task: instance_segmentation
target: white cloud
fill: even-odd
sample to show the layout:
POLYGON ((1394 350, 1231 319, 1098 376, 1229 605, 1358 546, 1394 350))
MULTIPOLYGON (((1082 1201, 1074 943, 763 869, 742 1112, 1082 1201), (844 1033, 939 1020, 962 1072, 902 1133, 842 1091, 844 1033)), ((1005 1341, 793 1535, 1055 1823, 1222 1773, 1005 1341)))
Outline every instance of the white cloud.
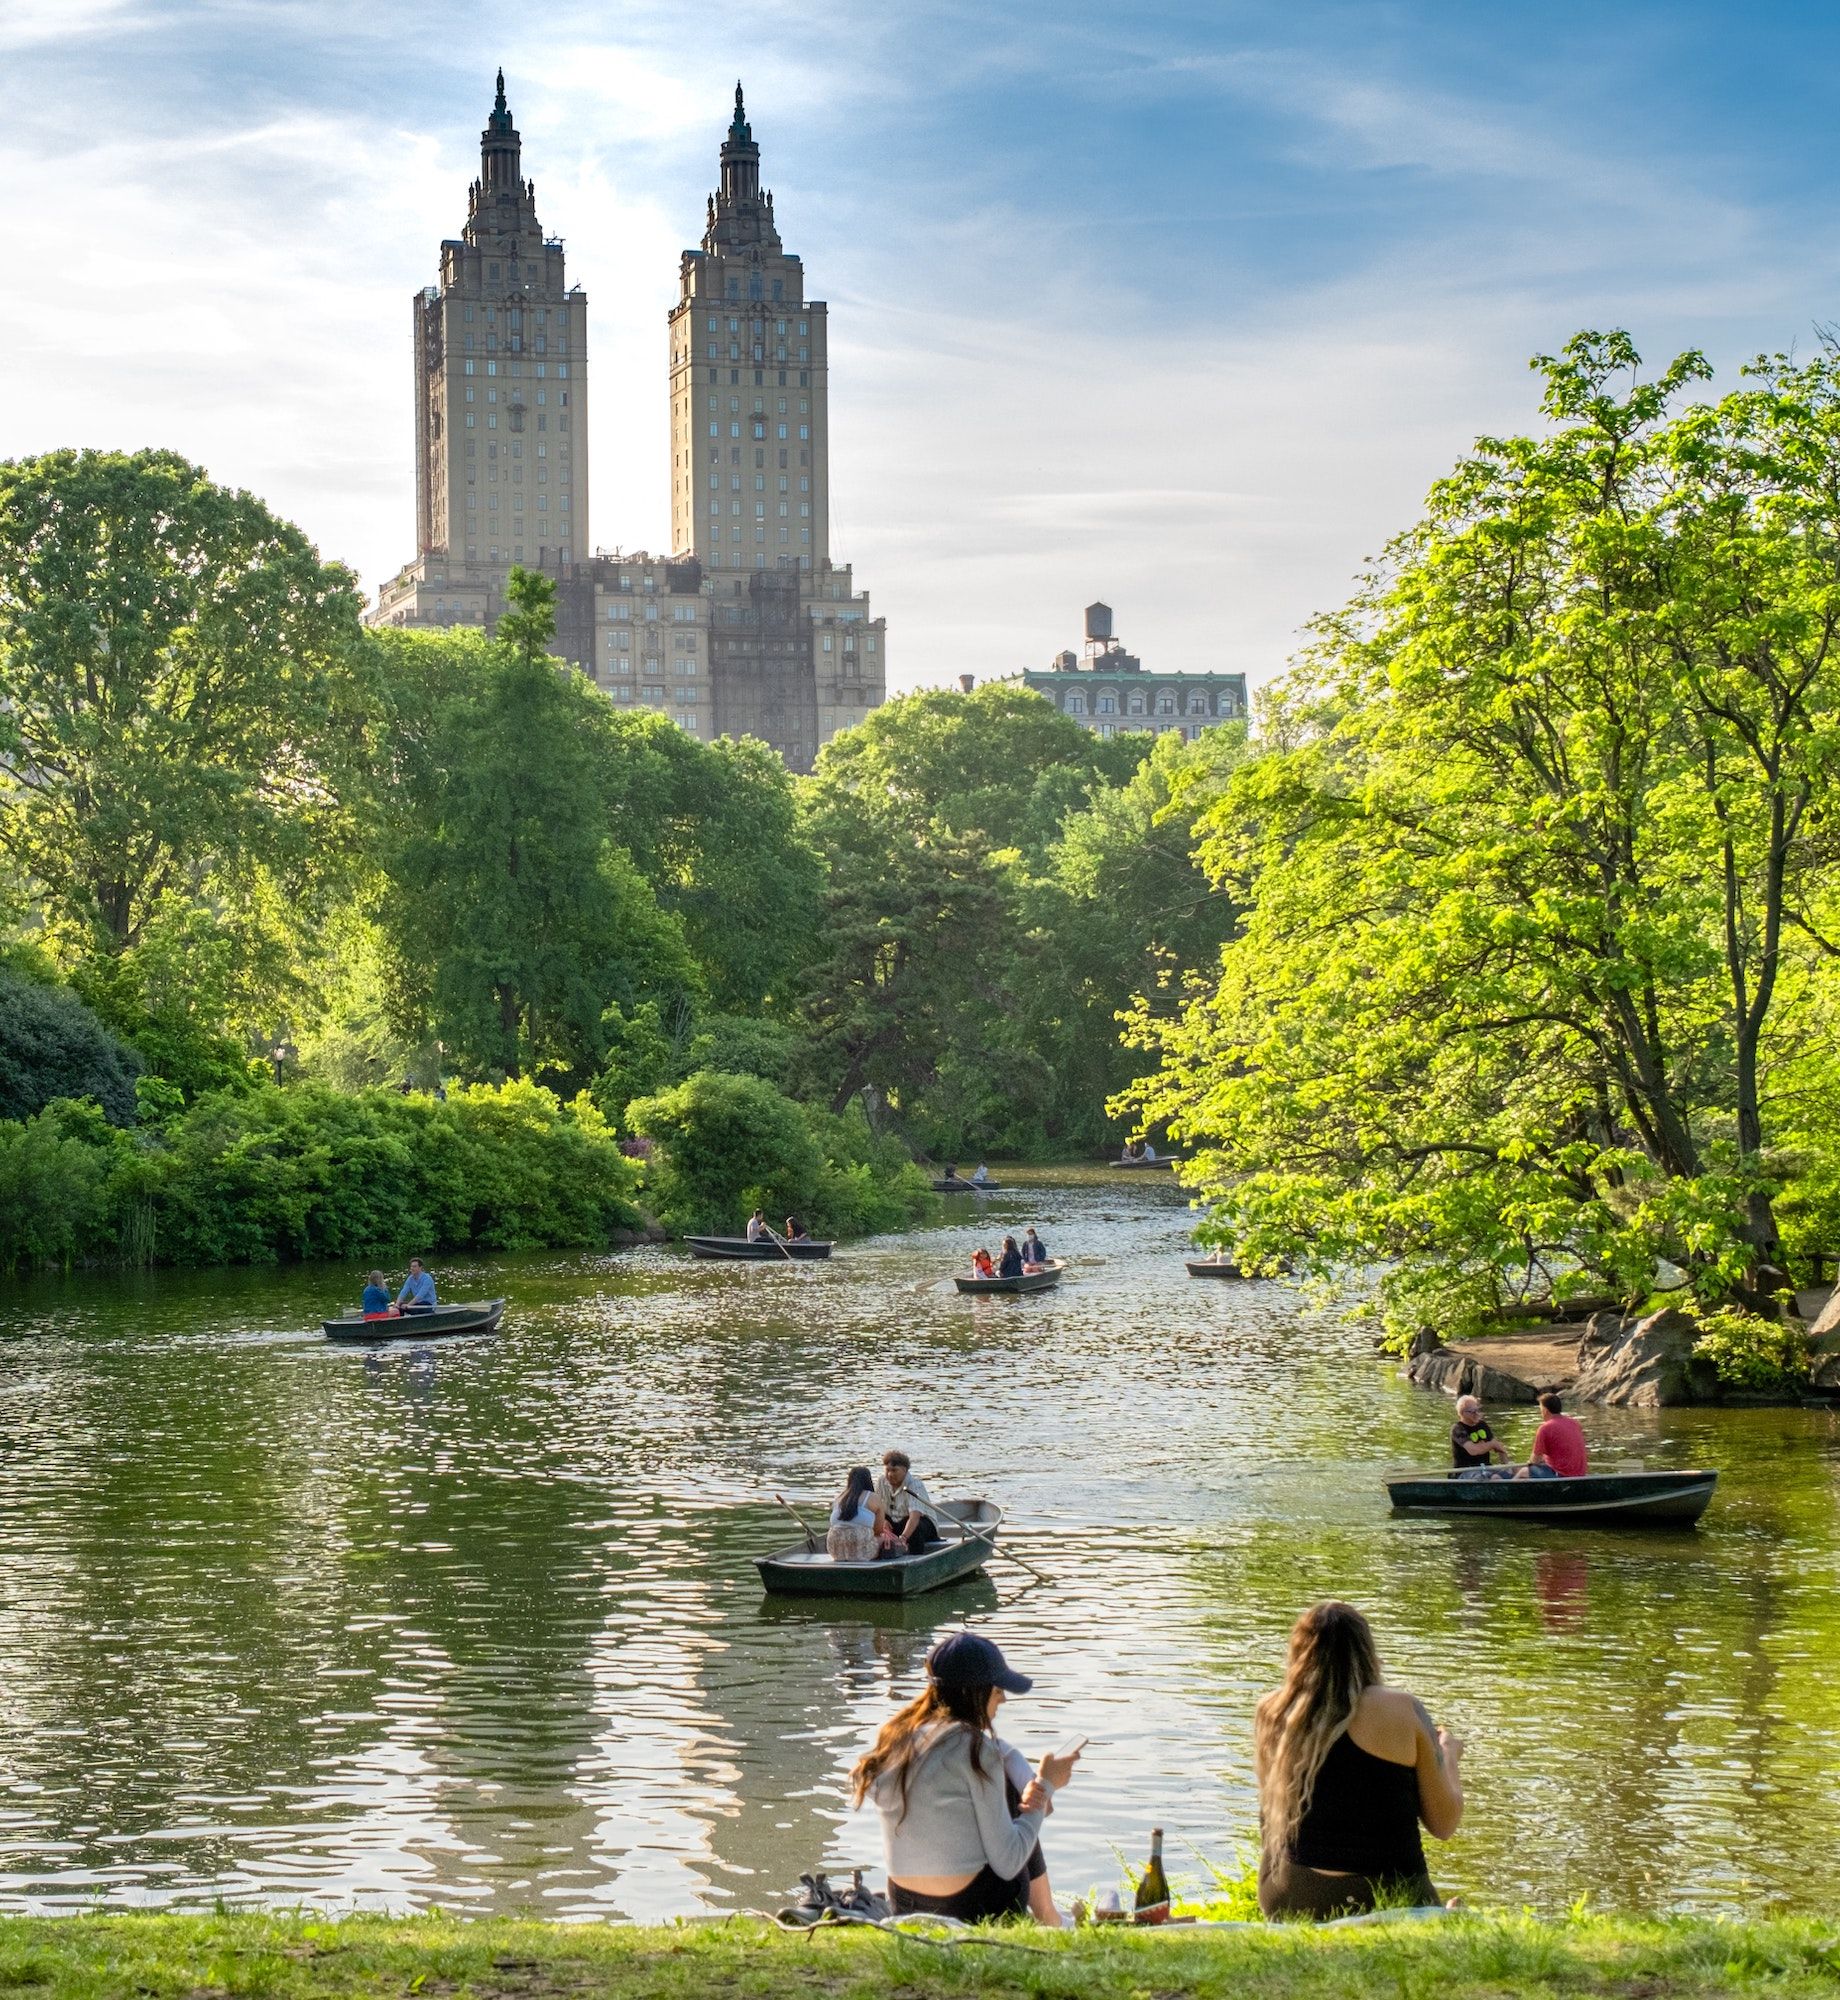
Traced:
POLYGON ((595 541, 663 546, 669 481, 664 329, 681 248, 697 238, 740 50, 783 230, 833 311, 833 546, 887 614, 896 683, 1011 671, 1074 642, 1080 606, 1103 596, 1149 663, 1272 671, 1476 431, 1531 421, 1526 355, 1585 324, 1628 324, 1659 350, 1697 340, 1726 356, 1786 340, 1817 313, 1804 274, 1834 261, 1831 224, 1791 242, 1714 179, 1523 107, 1266 46, 1175 61, 1153 44, 1117 47, 1114 74, 1092 29, 921 10, 897 16, 840 5, 717 6, 687 47, 679 9, 641 0, 609 27, 597 7, 555 7, 500 23, 484 9, 338 1, 150 7, 125 0, 10 0, 0 45, 27 51, 22 116, 0 134, 0 250, 12 280, 0 298, 0 455, 70 444, 173 446, 267 498, 375 584, 414 551, 409 300, 461 224, 493 67, 504 59, 542 214, 592 301, 590 401, 595 541), (935 160, 922 186, 888 184, 876 141, 891 119, 930 116, 957 79, 1017 77, 1058 61, 1129 99, 1195 87, 1278 115, 1273 144, 1373 205, 1389 171, 1427 175, 1443 198, 1320 268, 1264 269, 1256 298, 1233 300, 1171 214, 1192 198, 1177 166, 1138 161, 1146 255, 1124 276, 1086 218, 1037 180, 998 204, 966 196, 980 135, 935 160), (423 95, 360 93, 382 63, 407 80, 422 40, 447 52, 423 95), (161 92, 147 66, 203 46, 229 65, 161 92))

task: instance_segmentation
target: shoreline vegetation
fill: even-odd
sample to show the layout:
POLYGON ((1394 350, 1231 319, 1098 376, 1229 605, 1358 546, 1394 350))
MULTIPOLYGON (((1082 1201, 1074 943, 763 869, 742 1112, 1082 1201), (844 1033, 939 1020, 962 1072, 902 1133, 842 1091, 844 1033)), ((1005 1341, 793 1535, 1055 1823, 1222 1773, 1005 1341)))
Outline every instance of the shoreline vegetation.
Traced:
POLYGON ((964 1993, 1053 1994, 1072 2000, 1143 2000, 1146 1995, 1323 2000, 1385 1992, 1443 1999, 1689 2000, 1689 1996, 1764 1994, 1787 2000, 1840 1992, 1840 1930, 1822 1918, 1636 1919, 1580 1913, 1554 1920, 1512 1915, 1375 1923, 1338 1931, 1283 1924, 1197 1934, 1116 1927, 1060 1933, 983 1928, 962 1942, 937 1946, 846 1928, 803 1937, 745 1918, 646 1926, 485 1918, 244 1914, 0 1917, 0 1985, 53 2000, 222 1993, 288 2000, 344 2000, 413 1993, 488 2000, 594 1994, 609 2000, 706 2000, 706 1996, 822 1996, 824 2000, 933 2000, 964 1993))
POLYGON ((1117 1015, 1162 972, 1201 969, 1233 928, 1232 900, 1212 890, 1194 855, 1192 821, 1246 753, 1246 726, 1100 737, 1038 695, 1008 684, 898 696, 825 744, 809 777, 755 739, 701 739, 654 710, 626 707, 554 654, 555 585, 516 567, 496 630, 367 630, 353 578, 250 494, 226 490, 171 452, 58 451, 0 466, 0 1273, 573 1246, 618 1241, 655 1217, 672 1231, 734 1231, 754 1206, 847 1237, 928 1214, 919 1158, 1047 1160, 1115 1154, 1127 1125, 1105 1107, 1135 1071, 1117 1015))

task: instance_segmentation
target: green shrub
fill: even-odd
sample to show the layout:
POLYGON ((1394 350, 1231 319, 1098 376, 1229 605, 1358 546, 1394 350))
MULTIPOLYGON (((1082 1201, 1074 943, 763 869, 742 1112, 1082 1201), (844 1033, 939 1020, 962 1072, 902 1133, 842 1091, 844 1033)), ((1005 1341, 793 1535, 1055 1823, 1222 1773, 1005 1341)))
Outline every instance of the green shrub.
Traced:
POLYGON ((897 1146, 875 1140, 859 1110, 854 1121, 801 1107, 761 1078, 703 1070, 667 1091, 628 1104, 626 1121, 658 1148, 652 1184, 661 1219, 677 1232, 732 1232, 755 1206, 764 1208, 776 1227, 787 1214, 798 1214, 816 1234, 857 1234, 894 1226, 925 1212, 931 1199, 925 1179, 897 1146))
POLYGON ((1721 1384, 1730 1387, 1773 1391, 1792 1387, 1805 1380, 1809 1368, 1804 1334, 1793 1322, 1772 1320, 1736 1307, 1702 1310, 1696 1315, 1702 1331, 1694 1346, 1695 1355, 1710 1362, 1721 1384))
POLYGON ((0 1120, 25 1120, 59 1099, 94 1099, 114 1125, 131 1124, 136 1114, 135 1079, 142 1066, 137 1053, 112 1035, 95 1013, 71 990, 32 979, 0 964, 0 1120))
POLYGON ((131 1143, 109 1128, 91 1107, 64 1104, 49 1108, 24 1121, 0 1121, 0 1270, 68 1265, 89 1253, 90 1246, 110 1241, 111 1178, 118 1159, 117 1146, 131 1143))
POLYGON ((397 1252, 599 1246, 643 1222, 633 1198, 638 1176, 600 1114, 585 1099, 566 1106, 538 1085, 521 1083, 456 1089, 446 1101, 374 1089, 346 1096, 318 1084, 216 1091, 180 1111, 158 1091, 159 1121, 132 1135, 112 1131, 92 1107, 61 1104, 25 1123, 0 1123, 0 1269, 86 1262, 261 1263, 303 1258, 347 1259, 397 1252))

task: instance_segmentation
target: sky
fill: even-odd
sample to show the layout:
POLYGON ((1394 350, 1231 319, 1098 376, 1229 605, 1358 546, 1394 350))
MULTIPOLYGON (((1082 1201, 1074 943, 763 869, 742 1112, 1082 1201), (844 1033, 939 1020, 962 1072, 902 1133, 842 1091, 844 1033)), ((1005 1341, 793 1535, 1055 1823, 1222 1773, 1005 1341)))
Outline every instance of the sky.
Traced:
POLYGON ((610 549, 669 545, 666 323, 682 248, 696 242, 739 76, 784 239, 831 310, 832 548, 886 617, 893 688, 1010 674, 1078 644, 1082 606, 1101 598, 1148 667, 1275 674, 1474 437, 1538 422, 1530 360, 1583 328, 1628 327, 1650 364, 1696 346, 1729 378, 1755 352, 1809 347, 1840 314, 1840 11, 1811 4, 1238 0, 744 0, 580 6, 557 0, 0 0, 0 459, 61 447, 170 447, 267 500, 374 589, 414 553, 410 301, 460 227, 500 63, 543 220, 590 299, 593 542, 610 549))

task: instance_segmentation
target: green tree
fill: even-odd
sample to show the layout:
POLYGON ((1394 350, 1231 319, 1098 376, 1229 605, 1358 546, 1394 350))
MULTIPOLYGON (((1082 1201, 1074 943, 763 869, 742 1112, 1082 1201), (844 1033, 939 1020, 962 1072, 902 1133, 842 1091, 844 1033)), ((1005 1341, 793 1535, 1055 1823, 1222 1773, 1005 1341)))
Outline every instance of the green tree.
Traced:
POLYGON ((362 770, 369 692, 363 675, 358 593, 345 569, 323 563, 305 537, 247 493, 227 491, 173 453, 57 452, 0 466, 0 850, 35 889, 47 922, 69 947, 115 953, 135 944, 165 897, 232 899, 253 875, 279 879, 296 907, 322 888, 347 836, 347 796, 362 770))
POLYGON ((612 711, 610 721, 614 751, 607 771, 612 830, 654 890, 662 907, 678 917, 716 1008, 748 1012, 783 997, 809 946, 824 878, 819 857, 799 824, 794 783, 777 753, 755 739, 698 741, 657 713, 612 711))
POLYGON ((808 1039, 803 1073, 839 1107, 867 1086, 890 1104, 917 1139, 943 1149, 1018 1128, 1038 1131, 1051 1058, 1002 1032, 1018 1010, 1018 981, 1027 950, 1021 899, 1030 868, 1042 864, 1064 818, 1135 766, 1150 741, 1102 742, 1034 693, 994 683, 967 695, 934 691, 897 699, 824 746, 806 796, 807 823, 829 869, 817 950, 804 975, 799 1017, 808 1039))
POLYGON ((969 694, 932 690, 891 700, 822 747, 809 791, 813 833, 830 852, 848 845, 872 846, 877 838, 973 837, 992 853, 1014 848, 1039 855, 1058 834, 1061 820, 1099 787, 1127 779, 1150 745, 1147 736, 1102 740, 1031 691, 1003 683, 988 683, 969 694))
POLYGON ((402 769, 414 782, 393 799, 394 829, 386 847, 381 918, 401 979, 404 1017, 424 1016, 460 1073, 481 1076, 552 1072, 585 1084, 606 1050, 603 1017, 611 1004, 630 1009, 651 998, 672 1005, 698 983, 679 921, 661 909, 638 868, 611 834, 608 792, 617 745, 606 703, 578 672, 549 657, 555 585, 537 573, 514 569, 508 589, 512 601, 477 679, 446 701, 401 753, 402 769))
POLYGON ((117 1126, 132 1123, 136 1113, 135 1078, 141 1066, 135 1054, 112 1036, 93 1012, 70 990, 25 977, 0 964, 0 1120, 24 1120, 58 1099, 91 1099, 117 1126))
POLYGON ((1396 1262, 1387 1290, 1394 1325, 1473 1318, 1530 1281, 1647 1290, 1659 1256, 1686 1266, 1703 1295, 1769 1283, 1777 1249, 1768 1125, 1770 1064, 1798 1059, 1821 983, 1834 876, 1810 818, 1835 774, 1840 525, 1840 374, 1833 360, 1759 363, 1745 386, 1714 403, 1679 407, 1705 366, 1693 355, 1646 382, 1626 337, 1582 336, 1544 368, 1549 429, 1537 438, 1483 439, 1348 610, 1329 621, 1291 692, 1293 747, 1246 768, 1207 819, 1209 872, 1248 903, 1245 931, 1177 1020, 1140 1012, 1135 1032, 1163 1061, 1128 1101, 1194 1141, 1217 1232, 1259 1254, 1396 1262))

